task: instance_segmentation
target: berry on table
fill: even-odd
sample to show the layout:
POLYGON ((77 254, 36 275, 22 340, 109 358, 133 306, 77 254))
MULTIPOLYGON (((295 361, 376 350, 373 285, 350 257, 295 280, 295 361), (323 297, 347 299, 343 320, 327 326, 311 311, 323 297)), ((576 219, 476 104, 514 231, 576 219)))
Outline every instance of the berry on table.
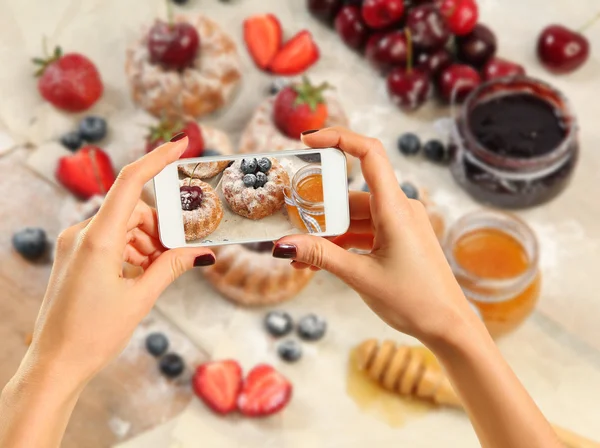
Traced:
POLYGON ((209 362, 198 366, 192 380, 193 389, 196 395, 210 408, 215 412, 219 414, 227 414, 237 409, 237 402, 242 386, 242 370, 238 362, 233 360, 225 360, 209 362))
POLYGON ((166 376, 170 378, 174 378, 180 375, 184 370, 185 364, 181 356, 175 353, 170 353, 165 355, 160 359, 159 364, 159 368, 162 373, 166 376))
POLYGON ((266 174, 260 171, 256 173, 256 179, 255 188, 259 188, 264 187, 264 185, 268 182, 268 178, 266 174))
POLYGON ((409 111, 415 110, 425 102, 431 89, 431 85, 429 75, 425 72, 417 68, 407 69, 399 67, 390 72, 387 79, 387 88, 392 102, 402 109, 409 111))
POLYGON ((453 64, 442 71, 438 79, 437 87, 440 95, 444 101, 449 102, 455 101, 462 102, 470 92, 481 84, 481 78, 479 74, 473 67, 462 64, 453 64))
POLYGON ((561 25, 554 24, 544 28, 538 38, 537 45, 537 55, 544 67, 548 70, 554 73, 561 74, 573 72, 583 65, 588 60, 590 49, 590 44, 587 38, 583 34, 571 30, 561 25))
POLYGON ((263 173, 268 173, 271 168, 272 164, 269 158, 262 158, 258 160, 258 170, 263 173))
POLYGON ((75 151, 81 147, 83 143, 83 140, 78 132, 73 131, 62 135, 60 139, 61 144, 68 149, 72 151, 75 151))
POLYGON ((269 65, 269 70, 275 74, 285 76, 293 76, 298 75, 304 72, 319 60, 320 56, 319 48, 313 39, 312 34, 307 30, 302 30, 284 44, 279 50, 269 65))
POLYGON ((406 66, 409 50, 405 31, 396 30, 386 33, 381 33, 375 34, 368 39, 365 49, 365 55, 367 59, 380 73, 385 74, 391 69, 398 66, 406 66))
POLYGON ((436 7, 432 5, 426 4, 411 9, 407 14, 406 25, 412 36, 412 40, 416 48, 423 51, 431 51, 443 47, 449 39, 450 35, 448 28, 442 16, 436 7))
POLYGON ((48 244, 46 233, 42 228, 25 228, 13 234, 12 241, 13 246, 18 253, 26 259, 32 261, 37 260, 47 252, 48 244))
POLYGON ((272 336, 277 337, 285 336, 291 332, 293 328, 293 321, 291 317, 287 312, 281 311, 271 311, 265 316, 264 320, 264 324, 265 328, 272 336))
POLYGON ((297 332, 299 337, 304 340, 311 341, 315 341, 321 339, 325 334, 327 327, 327 323, 323 318, 319 317, 314 314, 308 314, 299 320, 298 325, 297 332))
POLYGON ((364 46, 370 33, 366 24, 364 23, 361 12, 359 7, 355 6, 343 6, 335 18, 335 28, 344 43, 350 48, 361 51, 364 46))
POLYGON ((522 65, 497 57, 489 60, 482 70, 482 74, 484 81, 488 81, 492 79, 518 75, 525 75, 525 70, 522 65))
POLYGON ((403 0, 365 0, 362 6, 362 15, 365 22, 370 28, 379 29, 385 28, 397 22, 402 18, 404 11, 404 4, 403 0))
POLYGON ((242 173, 247 174, 255 174, 257 171, 258 167, 258 163, 256 158, 252 158, 248 159, 243 159, 240 166, 242 173))
POLYGON ((83 118, 79 124, 79 133, 82 139, 88 142, 96 142, 102 139, 106 136, 107 132, 107 125, 106 120, 100 117, 96 116, 88 116, 83 118))
POLYGON ((155 332, 148 335, 146 339, 145 344, 147 351, 152 355, 156 357, 161 356, 167 351, 169 344, 167 337, 163 333, 155 332))
POLYGON ((407 182, 403 182, 400 186, 400 187, 408 199, 412 199, 417 200, 419 199, 419 193, 417 188, 411 183, 407 182))
POLYGON ((463 36, 457 37, 456 42, 456 46, 457 56, 460 61, 474 67, 479 68, 483 66, 495 55, 497 47, 497 39, 493 32, 486 26, 480 23, 476 25, 471 32, 463 36))
POLYGON ((330 25, 332 24, 334 19, 342 5, 342 0, 308 0, 308 8, 311 14, 318 19, 330 25))
POLYGON ((197 55, 200 45, 200 38, 195 27, 186 22, 170 23, 163 21, 157 20, 150 30, 148 37, 148 48, 150 55, 151 62, 162 66, 167 69, 182 70, 192 65, 197 55))
POLYGON ((279 51, 281 47, 283 33, 281 25, 277 17, 272 14, 258 14, 250 17, 244 20, 243 25, 244 40, 249 53, 257 67, 263 70, 267 69, 269 65, 279 51))
POLYGON ((437 140, 431 140, 426 142, 423 148, 424 154, 427 159, 433 162, 440 163, 445 163, 448 159, 448 151, 445 145, 441 141, 437 140))
POLYGON ((277 348, 277 352, 281 359, 287 362, 296 362, 301 358, 302 354, 302 349, 301 344, 297 341, 292 339, 288 339, 279 344, 277 348))
POLYGON ((274 414, 284 408, 288 403, 292 395, 292 384, 281 374, 272 367, 265 364, 260 364, 250 371, 245 379, 237 401, 239 411, 244 415, 248 417, 262 417, 274 414))
POLYGON ((38 84, 38 89, 41 95, 56 108, 70 112, 81 112, 90 108, 102 95, 104 88, 99 72, 93 63, 86 57, 78 53, 63 54, 61 48, 57 47, 52 56, 46 59, 36 58, 32 61, 39 67, 35 75, 39 77, 38 84))
POLYGON ((245 174, 242 179, 245 186, 249 188, 255 188, 255 187, 257 183, 257 178, 255 174, 245 174))
POLYGON ((429 73, 431 77, 436 77, 441 71, 449 66, 453 62, 453 57, 447 49, 442 48, 431 53, 422 52, 418 55, 416 61, 416 67, 429 73))
POLYGON ((478 20, 478 8, 475 0, 442 0, 438 6, 441 13, 444 17, 449 28, 452 33, 458 36, 464 35, 470 33, 475 26, 478 20))
POLYGON ((58 181, 73 194, 82 199, 88 199, 95 195, 105 195, 113 184, 115 179, 115 173, 109 156, 101 148, 91 145, 86 145, 75 153, 59 159, 55 174, 58 181))
POLYGON ((398 147, 401 153, 408 156, 415 155, 420 151, 421 147, 421 142, 419 138, 416 134, 412 133, 405 133, 399 137, 398 142, 398 147))

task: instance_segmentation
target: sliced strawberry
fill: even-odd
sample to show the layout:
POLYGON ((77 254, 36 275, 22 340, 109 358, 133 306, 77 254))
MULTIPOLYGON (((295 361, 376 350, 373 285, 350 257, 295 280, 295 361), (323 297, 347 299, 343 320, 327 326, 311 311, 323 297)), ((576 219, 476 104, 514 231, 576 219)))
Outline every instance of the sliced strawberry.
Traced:
POLYGON ((105 195, 113 184, 115 179, 115 173, 109 156, 101 149, 95 146, 89 145, 84 147, 72 155, 63 157, 59 160, 55 175, 58 181, 66 188, 79 198, 84 199, 88 199, 95 195, 105 195))
POLYGON ((256 65, 263 70, 267 68, 281 47, 282 39, 282 28, 278 19, 272 14, 265 14, 250 17, 244 21, 244 39, 249 52, 256 65))
POLYGON ((188 158, 201 157, 204 151, 204 142, 202 132, 200 128, 196 122, 190 121, 184 124, 178 123, 174 124, 164 121, 154 127, 150 128, 150 133, 147 138, 146 145, 146 152, 150 152, 159 146, 168 141, 175 135, 183 131, 188 136, 188 146, 180 158, 183 159, 188 158))
POLYGON ((266 364, 262 364, 255 367, 248 375, 244 381, 243 387, 238 399, 238 407, 241 413, 249 417, 260 417, 272 415, 284 408, 291 399, 292 391, 292 385, 286 378, 272 367, 266 364))
POLYGON ((284 45, 271 62, 269 68, 274 74, 291 76, 301 74, 316 62, 317 62, 320 56, 319 50, 309 31, 305 30, 297 34, 284 45))
POLYGON ((225 360, 206 363, 199 366, 196 371, 192 381, 194 390, 197 396, 203 400, 206 405, 219 414, 226 414, 236 410, 238 397, 242 386, 242 370, 237 361, 231 360, 225 360))
POLYGON ((324 127, 328 116, 328 110, 326 102, 323 96, 323 91, 330 87, 326 82, 317 87, 312 86, 308 78, 304 77, 302 83, 298 83, 283 89, 279 92, 275 100, 273 111, 273 119, 275 124, 279 130, 290 138, 299 139, 302 132, 311 129, 320 129, 324 127))

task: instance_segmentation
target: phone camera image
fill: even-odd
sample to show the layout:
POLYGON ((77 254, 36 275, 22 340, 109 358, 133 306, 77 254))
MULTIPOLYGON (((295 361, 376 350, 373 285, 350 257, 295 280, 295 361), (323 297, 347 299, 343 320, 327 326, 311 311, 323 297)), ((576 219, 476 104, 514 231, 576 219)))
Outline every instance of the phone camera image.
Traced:
POLYGON ((178 168, 181 206, 186 243, 218 243, 267 239, 275 239, 294 233, 307 233, 320 234, 326 232, 326 219, 322 173, 321 156, 318 152, 303 155, 283 155, 276 157, 250 157, 224 160, 179 164, 178 168))

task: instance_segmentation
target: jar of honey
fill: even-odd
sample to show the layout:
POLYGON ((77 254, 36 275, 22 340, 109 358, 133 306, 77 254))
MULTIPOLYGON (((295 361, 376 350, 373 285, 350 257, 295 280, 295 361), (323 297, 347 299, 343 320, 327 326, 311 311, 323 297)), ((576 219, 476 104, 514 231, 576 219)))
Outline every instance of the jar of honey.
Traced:
POLYGON ((451 227, 444 243, 444 251, 454 273, 468 300, 477 307, 491 335, 495 337, 511 331, 523 322, 532 312, 539 298, 541 279, 538 264, 538 243, 532 229, 523 221, 513 215, 491 210, 482 210, 464 216, 451 227))
POLYGON ((320 233, 325 231, 326 227, 326 222, 324 206, 324 198, 321 166, 317 164, 310 164, 303 167, 296 172, 291 182, 291 186, 284 191, 286 207, 290 221, 297 229, 310 233, 320 233))

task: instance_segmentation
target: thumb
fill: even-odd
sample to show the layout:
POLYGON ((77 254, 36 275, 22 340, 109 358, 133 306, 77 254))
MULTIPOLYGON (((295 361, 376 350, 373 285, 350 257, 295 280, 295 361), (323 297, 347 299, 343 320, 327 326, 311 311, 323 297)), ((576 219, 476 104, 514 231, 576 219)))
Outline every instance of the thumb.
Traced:
POLYGON ((185 272, 195 267, 199 267, 213 265, 216 260, 214 253, 209 248, 198 247, 188 248, 186 247, 169 250, 160 255, 149 267, 139 279, 137 285, 141 290, 144 297, 151 297, 153 301, 172 283, 185 272))
POLYGON ((363 271, 365 260, 360 255, 348 252, 325 238, 308 235, 295 235, 282 238, 276 242, 273 252, 273 256, 277 258, 289 258, 299 262, 314 266, 327 271, 335 275, 348 284, 352 286, 363 271))

